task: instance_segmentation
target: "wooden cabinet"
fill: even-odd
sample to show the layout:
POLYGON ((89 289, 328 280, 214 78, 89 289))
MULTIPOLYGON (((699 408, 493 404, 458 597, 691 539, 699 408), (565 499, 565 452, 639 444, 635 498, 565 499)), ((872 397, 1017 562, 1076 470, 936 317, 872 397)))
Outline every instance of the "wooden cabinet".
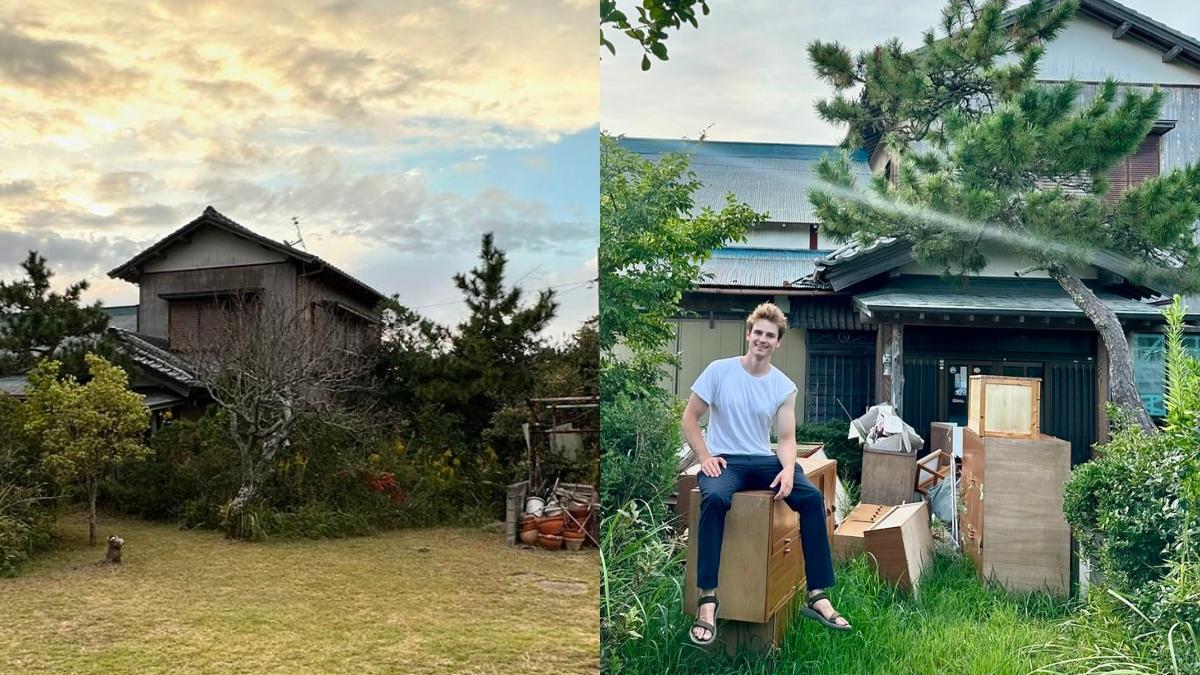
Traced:
MULTIPOLYGON (((719 596, 721 600, 720 619, 758 623, 769 623, 794 595, 795 587, 805 580, 803 555, 800 539, 798 515, 782 500, 775 500, 772 489, 736 492, 726 519, 720 566, 719 596)), ((689 614, 694 615, 698 598, 696 575, 700 497, 698 488, 689 493, 689 534, 684 606, 689 614)), ((836 460, 799 460, 810 479, 825 495, 827 519, 827 537, 832 537, 832 510, 836 472, 836 460)))
POLYGON ((1040 378, 1007 377, 983 375, 969 377, 968 416, 967 428, 983 437, 1005 437, 1037 440, 1040 436, 1040 378))
POLYGON ((837 461, 832 459, 814 459, 806 457, 796 460, 804 471, 806 476, 820 492, 824 495, 827 532, 827 536, 832 544, 835 527, 834 515, 836 510, 837 461))
POLYGON ((1070 529, 1063 514, 1063 487, 1070 474, 1070 442, 1043 434, 1036 439, 982 436, 967 428, 963 433, 964 457, 962 479, 963 498, 966 512, 961 531, 964 550, 984 579, 994 579, 1011 591, 1044 591, 1060 595, 1068 595, 1070 588, 1070 529))

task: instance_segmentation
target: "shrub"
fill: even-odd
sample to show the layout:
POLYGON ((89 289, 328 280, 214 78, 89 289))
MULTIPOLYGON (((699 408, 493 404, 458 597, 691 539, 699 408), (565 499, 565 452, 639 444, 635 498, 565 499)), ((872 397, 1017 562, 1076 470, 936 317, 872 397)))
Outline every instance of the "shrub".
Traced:
POLYGON ((797 426, 796 437, 799 442, 818 442, 823 444, 826 455, 838 462, 838 473, 844 481, 861 482, 862 462, 862 451, 858 441, 847 438, 847 424, 842 422, 828 421, 802 423, 797 426))
POLYGON ((659 634, 659 628, 669 626, 682 605, 683 593, 681 575, 686 549, 681 540, 672 535, 673 529, 644 502, 635 500, 626 503, 607 515, 601 522, 601 628, 602 662, 614 672, 619 672, 630 648, 645 649, 645 644, 674 639, 673 636, 659 634))
POLYGON ((619 394, 615 399, 602 401, 601 456, 602 510, 606 518, 624 504, 636 500, 643 502, 659 517, 665 512, 665 497, 673 488, 678 466, 678 451, 684 444, 680 427, 681 403, 654 398, 635 400, 619 394))
POLYGON ((24 435, 24 408, 17 400, 0 393, 0 576, 12 575, 19 565, 36 552, 47 548, 52 539, 51 530, 54 520, 54 496, 49 478, 43 473, 39 459, 24 435))

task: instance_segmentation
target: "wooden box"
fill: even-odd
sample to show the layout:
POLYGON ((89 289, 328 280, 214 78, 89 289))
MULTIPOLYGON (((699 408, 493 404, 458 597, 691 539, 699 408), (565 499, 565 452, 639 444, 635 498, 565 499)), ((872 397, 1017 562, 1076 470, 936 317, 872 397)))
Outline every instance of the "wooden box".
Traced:
MULTIPOLYGON (((800 540, 798 515, 782 500, 775 500, 773 490, 735 492, 731 508, 727 514, 721 557, 718 595, 721 599, 719 619, 760 623, 770 622, 792 597, 795 587, 805 580, 803 556, 800 540)), ((689 492, 689 527, 684 606, 685 612, 694 616, 699 595, 696 583, 700 497, 698 488, 689 492)), ((836 460, 799 459, 806 475, 825 495, 827 516, 827 536, 829 536, 836 475, 836 460)))
POLYGON ((862 465, 861 501, 873 504, 896 505, 914 501, 913 493, 915 489, 917 469, 915 453, 899 453, 874 450, 864 447, 862 465))
POLYGON ((877 522, 864 532, 864 542, 866 550, 874 560, 880 576, 900 588, 918 591, 921 574, 932 563, 932 534, 930 530, 928 507, 923 501, 894 507, 877 522))
POLYGON ((961 535, 965 553, 974 563, 980 575, 986 579, 994 579, 1011 591, 1042 591, 1064 596, 1070 593, 1070 529, 1063 514, 1063 487, 1070 474, 1070 442, 1042 434, 1037 440, 979 436, 968 429, 964 431, 963 498, 966 509, 961 535))
POLYGON ((1037 378, 1006 377, 985 375, 976 375, 969 378, 968 404, 968 429, 981 436, 1035 439, 1039 437, 1040 398, 1041 380, 1037 378))
POLYGON ((832 544, 832 551, 835 558, 841 560, 850 559, 864 552, 864 532, 885 516, 894 507, 865 503, 859 503, 835 531, 832 544))

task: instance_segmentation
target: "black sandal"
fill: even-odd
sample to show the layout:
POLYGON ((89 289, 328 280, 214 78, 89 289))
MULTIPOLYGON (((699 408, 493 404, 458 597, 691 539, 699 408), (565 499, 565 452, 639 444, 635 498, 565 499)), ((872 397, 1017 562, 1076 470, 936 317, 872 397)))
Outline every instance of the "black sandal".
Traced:
POLYGON ((697 612, 697 618, 689 631, 689 635, 692 642, 699 646, 708 646, 714 644, 716 637, 716 617, 719 610, 720 602, 718 598, 714 595, 707 595, 699 598, 697 605, 697 609, 706 604, 714 604, 714 620, 712 624, 702 621, 698 618, 700 612, 697 612), (696 627, 709 631, 709 637, 706 641, 697 639, 695 632, 696 627))
POLYGON ((804 615, 818 621, 828 628, 835 630, 848 631, 852 628, 849 624, 843 625, 836 623, 836 619, 843 617, 835 610, 830 618, 827 618, 814 608, 814 605, 821 600, 828 600, 828 597, 824 591, 821 591, 808 597, 806 603, 806 607, 802 610, 804 615))

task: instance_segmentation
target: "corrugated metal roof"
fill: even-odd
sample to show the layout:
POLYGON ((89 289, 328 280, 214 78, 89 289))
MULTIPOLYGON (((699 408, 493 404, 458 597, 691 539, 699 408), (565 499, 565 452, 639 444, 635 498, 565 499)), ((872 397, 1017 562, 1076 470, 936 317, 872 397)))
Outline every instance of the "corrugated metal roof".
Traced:
MULTIPOLYGON (((801 223, 819 222, 807 197, 808 190, 816 183, 816 164, 821 157, 838 151, 838 146, 767 143, 755 143, 638 138, 621 138, 622 147, 655 162, 665 153, 683 153, 691 156, 691 169, 703 185, 693 196, 696 208, 710 207, 718 211, 725 206, 727 192, 757 211, 769 213, 768 222, 801 223)), ((850 156, 856 178, 863 182, 871 178, 866 151, 857 151, 850 156)))
MULTIPOLYGON (((913 312, 918 311, 942 312, 951 314, 1018 315, 1084 318, 1083 313, 1060 286, 1053 280, 1029 279, 1006 279, 971 277, 965 288, 958 281, 924 276, 898 277, 881 289, 855 295, 854 302, 856 307, 872 312, 889 311, 913 312)), ((1120 317, 1153 320, 1162 320, 1161 309, 1142 301, 1122 297, 1106 291, 1095 290, 1096 295, 1120 317)))
POLYGON ((137 328, 137 317, 138 305, 131 305, 129 306, 123 306, 103 307, 102 310, 109 316, 109 321, 108 326, 132 332, 135 332, 137 328))
POLYGON ((26 395, 27 389, 29 384, 27 375, 17 375, 0 378, 0 393, 16 396, 22 398, 26 395))
POLYGON ((699 288, 710 287, 742 287, 772 289, 790 289, 807 287, 796 281, 812 274, 815 262, 825 255, 825 251, 809 250, 739 247, 728 247, 714 251, 713 256, 702 264, 699 288))

